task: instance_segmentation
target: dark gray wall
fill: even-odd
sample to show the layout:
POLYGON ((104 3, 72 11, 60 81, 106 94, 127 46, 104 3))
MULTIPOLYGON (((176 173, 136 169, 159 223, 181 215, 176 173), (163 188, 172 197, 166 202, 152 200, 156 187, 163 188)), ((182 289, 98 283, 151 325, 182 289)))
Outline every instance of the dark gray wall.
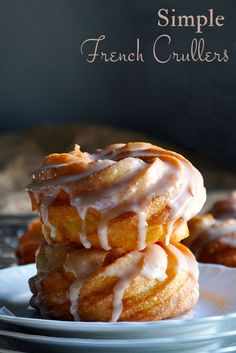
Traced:
POLYGON ((236 124, 235 111, 236 85, 235 60, 236 38, 236 0, 181 0, 177 1, 161 0, 43 0, 0 0, 0 127, 2 131, 36 124, 43 121, 92 121, 144 131, 172 142, 215 158, 234 161, 236 157, 236 124), (157 64, 152 57, 152 44, 156 37, 163 33, 169 33, 172 38, 173 49, 177 51, 189 51, 191 39, 195 36, 193 29, 158 28, 156 24, 156 10, 162 7, 169 8, 174 7, 179 14, 204 14, 212 6, 217 14, 222 14, 226 17, 224 27, 207 29, 205 35, 207 50, 222 52, 227 47, 231 59, 226 63, 169 63, 165 65, 157 64), (103 49, 127 51, 133 49, 137 36, 141 41, 141 48, 145 55, 145 64, 133 63, 106 64, 101 62, 88 64, 80 53, 81 42, 90 37, 97 37, 103 33, 108 37, 103 49))

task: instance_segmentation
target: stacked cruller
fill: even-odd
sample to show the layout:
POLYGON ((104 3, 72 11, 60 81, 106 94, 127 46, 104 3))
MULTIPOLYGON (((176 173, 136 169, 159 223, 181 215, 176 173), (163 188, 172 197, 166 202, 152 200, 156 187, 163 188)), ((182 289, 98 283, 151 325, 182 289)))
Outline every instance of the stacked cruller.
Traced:
POLYGON ((37 268, 37 275, 29 280, 32 293, 31 305, 39 309, 43 316, 67 320, 106 321, 137 321, 156 320, 183 314, 192 308, 198 300, 198 268, 196 260, 190 251, 178 242, 188 236, 187 221, 199 212, 205 201, 206 196, 202 176, 190 162, 178 154, 147 143, 113 144, 93 154, 82 153, 77 145, 72 153, 54 154, 46 157, 41 168, 34 172, 32 182, 28 188, 34 210, 38 211, 41 217, 45 242, 39 249, 36 260, 37 268))
POLYGON ((214 203, 212 207, 208 212, 208 213, 197 216, 191 219, 189 223, 190 235, 185 241, 185 245, 189 247, 196 257, 201 262, 221 264, 227 266, 236 267, 236 190, 226 197, 220 199, 214 203))

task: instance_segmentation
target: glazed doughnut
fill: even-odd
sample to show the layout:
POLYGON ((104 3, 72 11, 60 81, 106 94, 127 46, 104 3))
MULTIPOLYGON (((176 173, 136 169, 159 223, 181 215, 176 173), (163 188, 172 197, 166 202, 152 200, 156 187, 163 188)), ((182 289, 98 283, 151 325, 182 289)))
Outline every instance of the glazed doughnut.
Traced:
POLYGON ((212 214, 205 214, 200 216, 195 217, 188 222, 189 226, 190 234, 189 238, 184 240, 184 244, 189 247, 196 257, 198 261, 208 263, 213 263, 220 264, 228 266, 236 267, 236 219, 215 219, 212 214))
POLYGON ((231 193, 226 197, 221 199, 215 202, 212 207, 209 211, 209 213, 212 213, 214 217, 219 219, 230 218, 236 218, 236 191, 235 191, 231 193))
POLYGON ((16 251, 17 262, 21 265, 35 262, 35 253, 38 248, 44 240, 43 234, 42 231, 42 225, 41 220, 38 219, 34 220, 29 223, 27 232, 22 235, 18 240, 18 243, 16 251))
POLYGON ((44 163, 40 169, 34 172, 32 182, 28 187, 28 191, 31 198, 33 210, 38 210, 43 224, 43 231, 46 241, 86 248, 98 248, 106 250, 113 248, 124 248, 128 250, 142 250, 149 244, 162 241, 168 244, 169 240, 178 241, 188 236, 187 221, 199 212, 205 201, 206 195, 202 177, 198 170, 187 160, 182 156, 178 154, 147 143, 113 144, 93 154, 82 153, 77 145, 72 153, 53 154, 45 158, 44 163))
POLYGON ((42 317, 66 320, 97 321, 139 321, 158 320, 183 314, 192 309, 199 297, 198 278, 198 265, 192 253, 184 246, 178 243, 171 243, 167 245, 161 242, 149 245, 142 251, 128 251, 124 249, 116 249, 108 251, 100 249, 76 249, 56 244, 42 244, 38 252, 36 260, 37 270, 37 276, 30 278, 30 287, 32 292, 31 305, 40 310, 42 317))

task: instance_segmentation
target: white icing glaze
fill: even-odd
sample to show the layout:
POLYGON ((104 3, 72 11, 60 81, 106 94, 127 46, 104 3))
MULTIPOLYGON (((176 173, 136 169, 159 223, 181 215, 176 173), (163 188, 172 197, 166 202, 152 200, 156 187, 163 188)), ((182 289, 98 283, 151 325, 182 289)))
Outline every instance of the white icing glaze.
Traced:
MULTIPOLYGON (((164 281, 167 277, 168 258, 165 250, 159 244, 150 244, 142 251, 132 251, 108 266, 100 273, 104 276, 116 277, 117 281, 113 288, 113 308, 111 321, 117 321, 122 313, 123 309, 123 298, 125 291, 130 285, 136 276, 140 275, 150 280, 156 280, 160 282, 164 281)), ((89 252, 84 249, 78 249, 68 253, 63 265, 66 272, 70 272, 74 275, 75 279, 71 285, 69 291, 69 297, 71 304, 70 311, 76 321, 79 320, 79 313, 78 315, 80 290, 90 275, 103 266, 104 260, 107 252, 102 250, 92 249, 89 252)), ((191 274, 194 278, 198 279, 198 268, 193 256, 184 255, 181 250, 169 243, 168 248, 176 256, 178 264, 176 271, 185 271, 191 274)))
POLYGON ((175 256, 177 260, 177 263, 176 272, 184 270, 183 271, 189 272, 188 264, 186 259, 184 255, 183 255, 181 251, 171 244, 170 243, 167 247, 175 256))
POLYGON ((223 219, 236 218, 236 191, 231 192, 226 198, 221 199, 217 201, 213 204, 212 209, 208 212, 210 212, 218 219, 223 219))
POLYGON ((91 247, 91 243, 89 241, 87 237, 87 229, 86 218, 88 207, 84 207, 80 210, 79 214, 83 222, 81 231, 79 235, 81 244, 86 248, 89 249, 91 247))
POLYGON ((167 255, 163 248, 156 244, 148 245, 145 250, 141 252, 136 251, 128 254, 123 257, 121 266, 111 266, 103 272, 103 275, 108 276, 114 276, 118 278, 118 280, 113 289, 114 298, 113 301, 113 308, 111 320, 113 322, 117 321, 122 313, 123 309, 123 299, 124 293, 126 289, 131 283, 134 277, 138 275, 139 271, 142 276, 147 278, 151 280, 157 280, 161 282, 167 278, 166 272, 167 268, 167 255), (142 267, 139 266, 142 260, 142 267))
POLYGON ((196 280, 198 280, 199 275, 199 271, 197 262, 195 261, 194 256, 183 254, 179 248, 169 243, 168 248, 176 257, 178 262, 176 272, 180 271, 184 271, 188 273, 196 280))
MULTIPOLYGON (((64 190, 69 194, 71 203, 77 210, 84 224, 88 208, 93 208, 97 210, 101 213, 101 220, 98 229, 98 235, 102 248, 106 250, 110 249, 107 231, 109 221, 114 218, 125 212, 132 211, 137 213, 138 219, 138 235, 137 248, 140 250, 144 248, 146 244, 147 217, 145 211, 145 204, 150 197, 157 196, 164 197, 170 209, 170 217, 166 239, 168 245, 175 220, 181 217, 184 221, 188 221, 192 217, 199 212, 205 201, 206 195, 201 174, 185 159, 176 153, 162 149, 146 143, 134 143, 125 145, 123 144, 112 145, 92 155, 86 154, 85 163, 85 171, 72 175, 68 175, 52 179, 48 179, 38 182, 34 179, 28 189, 35 193, 39 192, 45 194, 45 188, 60 188, 64 190), (74 184, 83 179, 90 178, 99 178, 99 173, 103 172, 106 167, 107 173, 113 173, 115 182, 105 187, 93 192, 88 191, 81 194, 76 191, 74 184), (124 175, 116 179, 119 174, 119 166, 126 168, 124 175)), ((86 225, 83 225, 80 237, 81 243, 88 249, 91 245, 87 237, 86 225)), ((77 146, 73 155, 81 153, 77 146)), ((54 198, 52 198, 50 203, 54 202, 54 198)))
MULTIPOLYGON (((141 210, 141 211, 136 211, 136 212, 138 216, 138 234, 139 234, 137 246, 138 249, 144 249, 146 245, 146 238, 147 226, 147 222, 146 217, 147 217, 145 212, 141 210)), ((135 209, 137 210, 137 208, 135 209)))
POLYGON ((83 280, 82 280, 79 278, 77 278, 70 287, 69 292, 69 298, 71 303, 70 312, 72 315, 75 321, 79 321, 80 319, 78 312, 79 304, 79 298, 80 290, 83 284, 83 280))
MULTIPOLYGON (((41 215, 44 226, 45 225, 50 228, 51 233, 50 233, 52 238, 55 238, 56 236, 56 230, 54 226, 49 222, 48 217, 48 208, 45 206, 41 206, 41 215)), ((45 232, 43 227, 44 235, 46 235, 46 229, 45 232)), ((49 239, 49 238, 47 235, 46 238, 48 241, 49 239)))
POLYGON ((123 303, 122 301, 124 293, 126 289, 130 284, 137 273, 138 269, 138 264, 142 258, 142 254, 137 251, 136 252, 132 252, 123 257, 123 262, 120 267, 112 265, 107 268, 103 273, 103 275, 108 276, 114 276, 119 278, 113 289, 114 297, 113 302, 113 306, 112 317, 110 321, 115 322, 118 320, 123 310, 123 303))
MULTIPOLYGON (((124 193, 124 187, 129 184, 131 180, 135 178, 137 172, 145 167, 146 165, 143 161, 139 160, 129 160, 127 173, 125 175, 118 184, 108 189, 103 190, 97 194, 98 193, 93 194, 77 195, 73 192, 73 187, 63 186, 63 189, 69 193, 72 205, 75 206, 82 219, 85 220, 86 214, 89 207, 93 208, 101 212, 102 216, 98 228, 98 235, 102 248, 106 250, 110 250, 111 248, 108 242, 107 229, 108 221, 122 213, 122 210, 118 210, 116 206, 120 203, 125 201, 127 197, 130 193, 134 194, 135 192, 134 188, 127 189, 124 193)), ((87 235, 85 231, 82 231, 83 238, 80 236, 81 241, 84 246, 88 248, 91 245, 87 239, 87 235)), ((109 160, 109 166, 106 160, 106 167, 112 166, 115 162, 109 160)), ((99 160, 100 167, 104 161, 99 160)), ((116 169, 112 171, 117 173, 116 169)), ((97 167, 96 170, 97 173, 97 167)))
POLYGON ((197 259, 200 255, 204 247, 213 241, 219 239, 219 241, 224 242, 229 244, 230 242, 234 245, 234 242, 230 240, 226 240, 226 242, 222 239, 232 239, 233 241, 233 238, 229 238, 225 236, 232 234, 236 234, 236 219, 232 219, 218 220, 212 218, 210 222, 208 222, 204 220, 202 226, 200 223, 199 227, 201 231, 199 231, 198 236, 194 245, 194 252, 197 259), (195 250, 195 246, 196 244, 196 248, 195 250))
POLYGON ((72 163, 67 164, 69 163, 60 163, 56 164, 46 164, 42 166, 41 167, 41 168, 34 171, 32 178, 35 179, 35 174, 38 173, 43 173, 43 172, 53 168, 54 169, 58 169, 62 167, 67 166, 72 163))
POLYGON ((232 248, 236 248, 236 237, 222 237, 224 238, 220 238, 220 242, 231 246, 232 248))
POLYGON ((161 282, 165 280, 167 277, 166 270, 167 272, 168 261, 167 254, 162 247, 156 244, 152 244, 147 246, 145 250, 143 251, 144 257, 143 262, 143 266, 141 271, 141 275, 149 279, 155 279, 161 282))
MULTIPOLYGON (((51 239, 50 238, 55 238, 57 233, 56 228, 49 222, 48 211, 48 206, 54 202, 60 190, 58 185, 51 184, 39 183, 35 180, 34 179, 34 173, 33 175, 33 179, 32 183, 28 186, 27 190, 32 190, 34 191, 34 195, 37 201, 40 205, 40 209, 42 222, 42 229, 45 239, 49 244, 51 243, 51 239), (45 224, 50 230, 50 237, 48 235, 47 229, 45 229, 45 224), (40 203, 40 196, 39 198, 40 193, 43 193, 43 199, 40 203)), ((42 166, 43 170, 40 172, 42 173, 44 172, 44 166, 42 166)), ((58 168, 62 166, 58 165, 58 168)))
POLYGON ((70 287, 69 292, 69 297, 71 304, 70 312, 73 316, 75 321, 79 321, 78 307, 79 309, 79 299, 80 291, 82 287, 88 276, 98 269, 102 267, 104 259, 106 254, 104 251, 95 249, 90 251, 89 253, 82 249, 76 250, 69 253, 65 261, 63 266, 66 272, 71 272, 75 276, 75 280, 70 287))

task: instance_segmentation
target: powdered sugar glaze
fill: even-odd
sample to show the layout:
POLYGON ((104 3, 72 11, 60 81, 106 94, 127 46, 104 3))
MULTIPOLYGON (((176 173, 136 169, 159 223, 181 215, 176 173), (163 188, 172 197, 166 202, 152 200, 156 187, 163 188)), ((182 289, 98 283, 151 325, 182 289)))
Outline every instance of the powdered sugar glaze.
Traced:
POLYGON ((218 241, 221 243, 226 244, 232 248, 236 248, 236 219, 222 219, 218 220, 213 217, 209 213, 208 215, 203 216, 199 224, 199 228, 198 235, 195 242, 193 244, 192 248, 197 259, 198 259, 205 246, 214 241, 218 241))
POLYGON ((37 172, 46 174, 45 178, 38 178, 36 172, 31 183, 27 189, 35 194, 40 194, 42 199, 40 207, 44 208, 42 220, 45 224, 49 224, 44 198, 47 206, 54 202, 59 188, 69 194, 71 204, 75 207, 83 222, 80 240, 83 246, 87 248, 91 247, 86 231, 86 216, 88 208, 94 208, 102 214, 98 230, 98 235, 101 246, 105 251, 110 249, 108 238, 108 222, 123 213, 131 211, 138 215, 138 231, 137 250, 143 250, 146 245, 147 217, 145 213, 145 205, 152 196, 164 197, 169 208, 171 217, 166 236, 166 241, 168 245, 175 221, 181 217, 184 222, 188 220, 199 212, 205 202, 206 194, 201 174, 189 161, 177 153, 160 148, 147 143, 127 143, 110 145, 94 154, 82 153, 77 145, 75 150, 68 154, 68 174, 60 174, 60 170, 66 166, 58 164, 50 164, 46 158, 43 168, 37 172), (76 174, 70 174, 70 167, 72 163, 77 163, 81 166, 76 174), (84 182, 88 182, 93 187, 81 192, 79 185, 84 182), (95 189, 96 180, 99 180, 99 188, 95 189), (50 169, 54 171, 50 174, 50 169))

